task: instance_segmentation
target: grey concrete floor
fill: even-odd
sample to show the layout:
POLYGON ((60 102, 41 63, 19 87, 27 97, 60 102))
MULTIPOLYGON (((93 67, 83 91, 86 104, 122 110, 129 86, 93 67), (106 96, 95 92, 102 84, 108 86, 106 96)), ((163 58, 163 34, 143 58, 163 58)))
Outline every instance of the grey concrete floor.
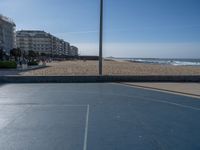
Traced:
POLYGON ((177 94, 179 93, 180 94, 184 94, 189 96, 193 96, 199 98, 200 98, 200 83, 167 83, 169 82, 165 83, 160 83, 161 82, 157 83, 123 83, 125 84, 134 86, 147 88, 152 89, 157 89, 165 91, 174 92, 177 94))
POLYGON ((130 87, 117 84, 108 84, 100 83, 98 84, 8 84, 0 85, 0 150, 92 150, 127 150, 129 149, 140 150, 200 150, 200 99, 198 99, 171 94, 130 87))

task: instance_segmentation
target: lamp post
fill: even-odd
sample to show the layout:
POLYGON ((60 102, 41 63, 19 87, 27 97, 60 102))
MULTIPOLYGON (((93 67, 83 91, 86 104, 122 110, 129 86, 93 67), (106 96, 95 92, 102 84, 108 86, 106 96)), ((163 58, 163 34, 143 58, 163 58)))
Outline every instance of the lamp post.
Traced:
POLYGON ((103 63, 102 65, 103 57, 102 59, 103 55, 103 51, 102 53, 103 45, 103 0, 100 0, 100 26, 99 41, 99 75, 103 75, 102 71, 103 69, 103 63))

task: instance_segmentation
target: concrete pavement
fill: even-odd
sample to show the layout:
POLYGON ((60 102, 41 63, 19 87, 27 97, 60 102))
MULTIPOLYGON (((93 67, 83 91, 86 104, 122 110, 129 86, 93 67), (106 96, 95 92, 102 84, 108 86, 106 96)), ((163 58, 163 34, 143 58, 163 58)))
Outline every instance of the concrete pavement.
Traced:
POLYGON ((200 150, 200 100, 198 99, 177 95, 129 87, 118 84, 113 84, 97 83, 95 84, 5 84, 0 87, 0 149, 5 150, 68 150, 123 150, 127 149, 142 150, 200 150))
POLYGON ((170 92, 182 95, 190 96, 198 98, 200 98, 200 83, 169 83, 171 82, 164 83, 160 82, 156 83, 151 82, 149 83, 139 83, 136 82, 132 83, 124 83, 124 84, 133 86, 138 87, 150 89, 162 91, 166 92, 170 92))

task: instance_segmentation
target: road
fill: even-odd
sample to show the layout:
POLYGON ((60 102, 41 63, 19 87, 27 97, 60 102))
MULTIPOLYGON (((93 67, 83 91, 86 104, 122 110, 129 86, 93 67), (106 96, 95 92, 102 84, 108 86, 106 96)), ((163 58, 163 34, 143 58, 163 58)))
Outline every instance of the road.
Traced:
POLYGON ((131 87, 115 83, 98 83, 96 84, 8 84, 0 85, 0 149, 3 150, 93 150, 169 150, 200 150, 200 99, 160 92, 131 87))

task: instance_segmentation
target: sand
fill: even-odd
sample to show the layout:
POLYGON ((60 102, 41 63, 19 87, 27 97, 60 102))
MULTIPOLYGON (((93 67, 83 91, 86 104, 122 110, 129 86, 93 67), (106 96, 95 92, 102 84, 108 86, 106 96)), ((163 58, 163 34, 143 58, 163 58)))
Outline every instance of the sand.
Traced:
MULTIPOLYGON (((128 62, 108 61, 104 61, 103 66, 104 66, 103 70, 103 74, 106 75, 200 75, 200 67, 182 66, 161 65, 155 64, 148 64, 138 63, 128 62)), ((19 73, 21 74, 19 75, 28 76, 60 76, 81 75, 98 75, 98 61, 65 61, 61 62, 56 62, 48 63, 46 68, 45 68, 34 70, 19 73)))

